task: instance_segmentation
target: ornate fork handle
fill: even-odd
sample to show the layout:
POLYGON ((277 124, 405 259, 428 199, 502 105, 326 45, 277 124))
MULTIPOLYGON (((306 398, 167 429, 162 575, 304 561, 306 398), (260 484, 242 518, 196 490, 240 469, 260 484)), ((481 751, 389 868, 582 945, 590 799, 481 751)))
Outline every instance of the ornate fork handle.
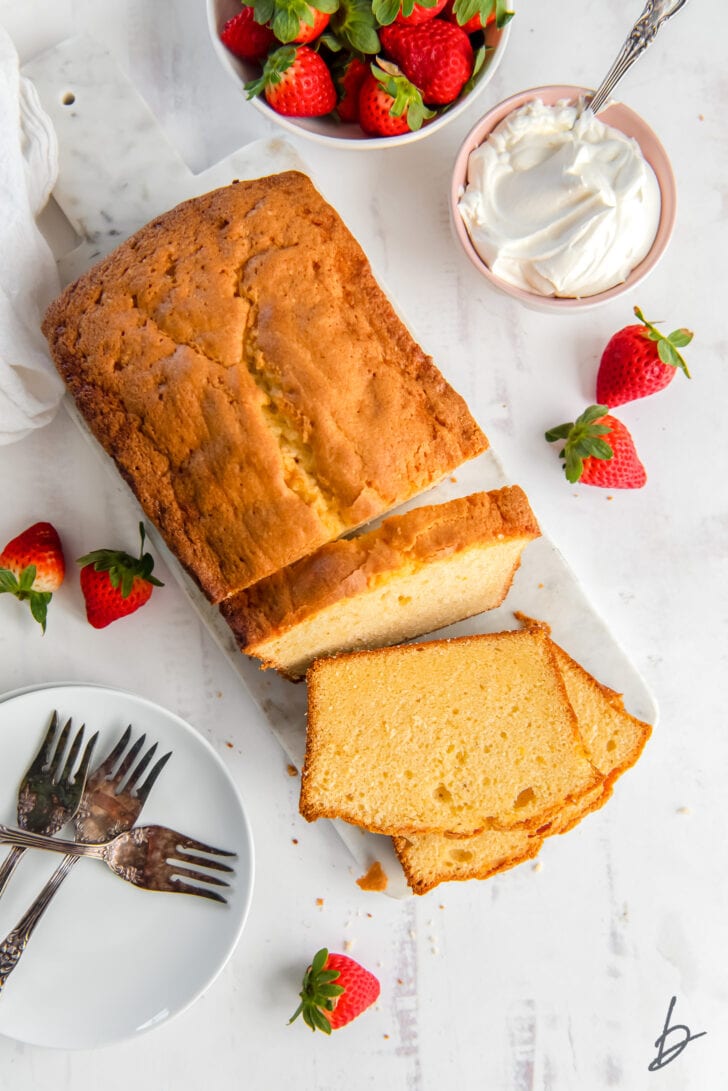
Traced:
POLYGON ((23 855, 26 850, 22 847, 15 846, 10 851, 0 867, 0 896, 1 896, 14 871, 23 855))
POLYGON ((633 27, 627 40, 609 72, 589 102, 589 108, 596 114, 602 109, 618 82, 653 40, 660 26, 680 10, 688 0, 647 0, 645 8, 633 27))
POLYGON ((0 990, 1 992, 8 978, 19 962, 37 924, 60 886, 77 862, 80 857, 67 855, 46 884, 41 894, 0 945, 0 990))
POLYGON ((96 844, 84 844, 34 833, 17 828, 9 827, 0 824, 0 844, 7 844, 24 848, 37 848, 76 857, 88 856, 103 860, 107 847, 111 842, 96 844))

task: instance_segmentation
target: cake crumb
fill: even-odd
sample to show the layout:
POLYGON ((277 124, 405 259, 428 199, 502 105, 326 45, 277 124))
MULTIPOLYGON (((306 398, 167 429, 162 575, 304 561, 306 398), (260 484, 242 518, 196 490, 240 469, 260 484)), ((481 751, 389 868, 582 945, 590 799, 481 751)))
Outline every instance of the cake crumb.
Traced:
POLYGON ((287 764, 287 772, 290 777, 294 777, 298 775, 298 771, 296 767, 292 764, 287 764))
POLYGON ((354 945, 353 941, 349 939, 345 939, 343 943, 343 948, 346 953, 352 950, 354 945))
POLYGON ((541 861, 537 860, 532 866, 532 871, 539 872, 543 870, 543 865, 541 861))
POLYGON ((356 879, 356 883, 362 890, 371 891, 382 891, 386 890, 388 883, 388 878, 379 861, 375 860, 371 864, 365 874, 356 879))
POLYGON ((231 749, 235 746, 234 745, 233 742, 229 741, 226 741, 226 746, 231 749))
POLYGON ((317 898, 315 903, 318 907, 322 907, 324 904, 324 899, 322 898, 317 898))
POLYGON ((690 808, 686 806, 682 806, 676 809, 676 813, 683 815, 689 815, 692 813, 690 808))
POLYGON ((383 1033, 383 1037, 385 1040, 389 1040, 390 1035, 385 1033, 384 1035, 383 1033))
POLYGON ((367 912, 366 916, 370 919, 372 919, 372 914, 369 912, 367 912))
POLYGON ((297 845, 299 842, 297 838, 292 838, 292 844, 297 845))
POLYGON ((453 475, 451 475, 450 478, 450 482, 454 484, 457 483, 457 477, 453 475))

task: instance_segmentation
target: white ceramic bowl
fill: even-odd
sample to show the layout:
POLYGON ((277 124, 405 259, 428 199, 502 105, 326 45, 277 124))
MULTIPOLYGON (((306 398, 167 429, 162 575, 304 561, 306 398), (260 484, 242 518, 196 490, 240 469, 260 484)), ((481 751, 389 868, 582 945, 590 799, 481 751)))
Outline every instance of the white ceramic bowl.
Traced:
MULTIPOLYGON (((486 29, 486 44, 491 48, 470 92, 448 110, 416 131, 393 137, 368 137, 358 125, 339 122, 333 115, 320 118, 303 119, 286 117, 273 111, 262 96, 249 100, 251 104, 269 119, 295 134, 304 136, 331 146, 353 149, 368 149, 401 146, 423 138, 442 128, 468 108, 483 91, 498 68, 506 48, 510 30, 510 22, 500 31, 492 25, 486 29)), ((208 25, 214 50, 224 68, 231 76, 243 94, 243 83, 259 75, 260 66, 237 59, 220 41, 219 34, 226 21, 240 10, 240 0, 207 0, 208 25)))
POLYGON ((567 85, 552 85, 527 90, 508 98, 489 111, 473 128, 466 138, 456 158, 451 184, 450 209, 454 232, 466 255, 481 274, 497 289, 537 310, 566 313, 586 310, 608 302, 630 291, 650 273, 665 252, 674 227, 676 212, 676 189, 674 176, 667 153, 652 130, 640 116, 623 104, 616 103, 599 112, 599 119, 636 140, 645 158, 655 173, 661 193, 661 211, 656 237, 648 254, 632 271, 624 282, 598 294, 579 298, 562 298, 541 296, 511 285, 494 275, 475 249, 458 208, 459 201, 465 188, 470 154, 485 141, 492 130, 513 111, 537 98, 549 106, 564 100, 575 102, 583 95, 593 93, 588 89, 567 85))

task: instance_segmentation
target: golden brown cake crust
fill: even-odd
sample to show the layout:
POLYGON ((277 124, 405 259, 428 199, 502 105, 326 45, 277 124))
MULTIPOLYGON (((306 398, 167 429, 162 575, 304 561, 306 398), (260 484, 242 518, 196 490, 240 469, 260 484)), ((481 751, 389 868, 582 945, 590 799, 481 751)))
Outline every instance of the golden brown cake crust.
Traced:
POLYGON ((464 403, 409 334, 374 279, 364 254, 341 220, 302 173, 288 172, 220 189, 179 206, 147 225, 69 288, 50 307, 42 324, 56 364, 96 438, 101 442, 176 555, 214 602, 220 600, 417 494, 488 445, 464 403))
POLYGON ((538 536, 540 531, 525 494, 519 486, 509 486, 490 492, 478 493, 441 504, 419 507, 401 515, 389 517, 376 529, 355 538, 328 543, 311 555, 227 600, 221 609, 241 648, 250 654, 257 643, 274 637, 328 606, 367 589, 380 576, 436 558, 444 558, 477 543, 538 536))

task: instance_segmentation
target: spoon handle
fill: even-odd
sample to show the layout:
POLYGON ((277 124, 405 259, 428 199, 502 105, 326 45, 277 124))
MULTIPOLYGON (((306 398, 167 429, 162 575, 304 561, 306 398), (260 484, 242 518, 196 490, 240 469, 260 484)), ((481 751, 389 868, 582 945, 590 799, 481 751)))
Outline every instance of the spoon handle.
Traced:
POLYGON ((660 26, 680 10, 688 0, 647 0, 644 10, 633 27, 619 54, 607 75, 588 103, 588 107, 595 115, 603 108, 617 83, 653 40, 660 26))

